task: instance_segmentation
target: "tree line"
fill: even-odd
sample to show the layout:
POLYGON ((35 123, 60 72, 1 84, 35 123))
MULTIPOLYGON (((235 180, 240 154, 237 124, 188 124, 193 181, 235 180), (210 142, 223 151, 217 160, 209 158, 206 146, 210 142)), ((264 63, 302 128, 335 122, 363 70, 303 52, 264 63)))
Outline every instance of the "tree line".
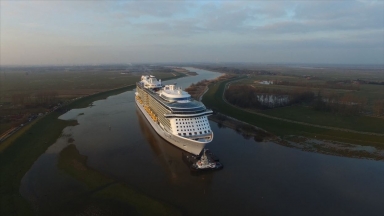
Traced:
POLYGON ((228 102, 235 105, 243 108, 247 108, 266 109, 280 107, 304 102, 306 103, 310 102, 314 99, 315 95, 310 89, 306 89, 298 88, 291 91, 284 91, 280 89, 262 88, 256 88, 252 86, 246 85, 231 85, 225 92, 225 97, 228 102), (285 96, 286 100, 281 100, 278 96, 285 96), (272 94, 274 98, 270 99, 272 94))
POLYGON ((363 84, 379 85, 384 85, 384 81, 369 81, 358 79, 357 78, 356 82, 363 84))
MULTIPOLYGON (((358 115, 364 112, 367 108, 367 100, 368 99, 351 94, 340 94, 332 93, 324 94, 320 89, 316 95, 312 88, 299 88, 291 90, 285 90, 262 87, 255 87, 248 85, 231 85, 226 90, 224 96, 227 101, 232 104, 243 108, 260 109, 268 109, 296 104, 305 104, 316 110, 351 115, 358 115), (268 103, 272 95, 276 97, 272 97, 273 103, 268 103), (286 100, 279 100, 283 95, 286 100)), ((380 115, 384 115, 384 100, 377 100, 373 106, 373 114, 380 116, 380 115)))
POLYGON ((356 115, 361 114, 364 110, 367 103, 367 99, 359 97, 351 94, 347 94, 343 95, 332 93, 325 95, 324 95, 319 91, 316 98, 313 102, 312 104, 312 108, 316 110, 331 112, 336 113, 341 113, 345 114, 356 115))
POLYGON ((324 83, 315 83, 303 82, 283 81, 276 80, 276 81, 272 82, 276 85, 295 86, 305 87, 320 88, 336 89, 355 90, 360 90, 360 85, 356 84, 351 84, 347 82, 349 81, 328 81, 324 83))
POLYGON ((202 93, 206 87, 211 82, 205 79, 195 84, 193 83, 188 87, 184 90, 187 92, 191 95, 191 97, 195 99, 196 100, 198 100, 199 97, 202 93))

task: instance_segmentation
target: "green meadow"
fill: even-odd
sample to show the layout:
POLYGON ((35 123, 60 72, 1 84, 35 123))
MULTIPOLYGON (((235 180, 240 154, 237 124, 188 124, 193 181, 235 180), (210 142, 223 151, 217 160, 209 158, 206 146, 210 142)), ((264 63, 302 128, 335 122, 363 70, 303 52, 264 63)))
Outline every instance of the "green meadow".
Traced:
MULTIPOLYGON (((241 81, 247 77, 243 76, 237 78, 210 85, 208 91, 203 98, 203 103, 214 110, 233 117, 245 122, 249 123, 264 129, 278 136, 282 137, 290 135, 294 135, 305 136, 311 138, 323 139, 343 142, 364 145, 374 146, 380 148, 384 148, 384 136, 378 136, 355 133, 310 126, 301 124, 294 123, 266 117, 256 113, 259 111, 248 111, 231 105, 225 102, 222 97, 226 84, 235 81, 241 81)), ((287 109, 285 114, 280 112, 276 109, 260 112, 264 114, 274 115, 287 119, 290 115, 292 119, 304 121, 309 116, 305 115, 300 115, 301 110, 296 107, 292 107, 290 108, 280 108, 283 109, 287 109)), ((350 123, 335 119, 332 115, 324 114, 324 116, 316 116, 318 114, 307 111, 307 114, 315 115, 318 120, 319 119, 323 119, 319 122, 314 122, 319 125, 327 121, 325 118, 326 117, 331 121, 338 125, 331 125, 334 127, 342 127, 351 124, 359 118, 349 120, 350 123)), ((368 125, 372 124, 372 126, 367 129, 364 128, 364 132, 379 132, 382 130, 383 120, 375 118, 362 117, 364 124, 368 125), (375 128, 376 124, 379 128, 375 128)), ((364 126, 351 126, 351 128, 358 129, 363 129, 364 126)), ((341 119, 350 117, 345 116, 344 118, 342 115, 341 119)))

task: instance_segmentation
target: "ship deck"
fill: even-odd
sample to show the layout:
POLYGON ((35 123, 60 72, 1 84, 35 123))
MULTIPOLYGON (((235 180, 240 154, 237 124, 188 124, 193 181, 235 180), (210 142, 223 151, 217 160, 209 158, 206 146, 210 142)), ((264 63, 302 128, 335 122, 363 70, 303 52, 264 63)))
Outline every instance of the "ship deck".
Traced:
POLYGON ((144 88, 140 83, 137 83, 137 86, 149 94, 160 103, 167 109, 171 111, 175 114, 194 114, 203 112, 207 110, 205 106, 201 102, 194 100, 192 100, 188 102, 178 103, 180 102, 169 102, 160 97, 157 92, 154 90, 144 88))

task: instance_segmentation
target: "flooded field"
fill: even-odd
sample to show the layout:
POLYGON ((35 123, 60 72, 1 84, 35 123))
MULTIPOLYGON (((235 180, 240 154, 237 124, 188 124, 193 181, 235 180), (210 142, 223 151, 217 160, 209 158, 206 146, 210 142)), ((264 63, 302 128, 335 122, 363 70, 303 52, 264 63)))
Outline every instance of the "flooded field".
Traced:
MULTIPOLYGON (((144 208, 152 208, 163 214, 210 215, 373 215, 381 215, 384 210, 384 162, 340 157, 307 152, 279 145, 272 142, 256 142, 252 139, 246 139, 234 130, 218 126, 214 121, 210 124, 216 138, 207 147, 219 157, 224 166, 223 170, 196 175, 190 171, 182 159, 182 151, 159 137, 136 106, 134 99, 134 91, 129 91, 94 102, 89 108, 71 110, 59 118, 64 119, 76 119, 79 124, 65 129, 62 135, 34 164, 22 180, 20 191, 23 197, 32 203, 38 213, 48 215, 72 214, 99 215, 152 214, 144 208)), ((164 82, 169 83, 176 82, 184 88, 203 79, 213 79, 221 74, 189 68, 200 75, 164 82)))

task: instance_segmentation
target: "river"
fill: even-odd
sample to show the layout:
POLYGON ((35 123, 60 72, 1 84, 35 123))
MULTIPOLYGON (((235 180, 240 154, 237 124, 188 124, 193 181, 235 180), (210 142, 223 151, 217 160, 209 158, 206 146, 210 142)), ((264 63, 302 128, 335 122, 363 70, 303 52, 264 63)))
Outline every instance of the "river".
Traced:
MULTIPOLYGON (((77 119, 79 125, 65 128, 63 134, 34 164, 22 179, 20 193, 42 214, 55 215, 63 207, 71 208, 71 199, 82 195, 86 188, 84 184, 57 168, 58 156, 62 149, 69 145, 69 138, 74 139, 73 143, 81 155, 87 156, 87 166, 117 181, 122 182, 151 197, 173 205, 189 215, 368 215, 381 215, 384 211, 384 162, 325 155, 284 147, 272 142, 256 142, 252 139, 246 139, 232 129, 219 127, 215 122, 210 122, 214 135, 214 141, 206 146, 219 157, 224 166, 223 170, 196 175, 191 173, 181 157, 182 151, 165 141, 157 135, 135 105, 134 98, 134 91, 128 91, 121 94, 111 96, 104 100, 95 101, 91 107, 71 110, 59 118, 64 119, 77 119)), ((221 74, 193 68, 186 68, 191 71, 198 72, 197 76, 175 79, 164 83, 177 83, 184 88, 203 79, 213 79, 221 74)))

